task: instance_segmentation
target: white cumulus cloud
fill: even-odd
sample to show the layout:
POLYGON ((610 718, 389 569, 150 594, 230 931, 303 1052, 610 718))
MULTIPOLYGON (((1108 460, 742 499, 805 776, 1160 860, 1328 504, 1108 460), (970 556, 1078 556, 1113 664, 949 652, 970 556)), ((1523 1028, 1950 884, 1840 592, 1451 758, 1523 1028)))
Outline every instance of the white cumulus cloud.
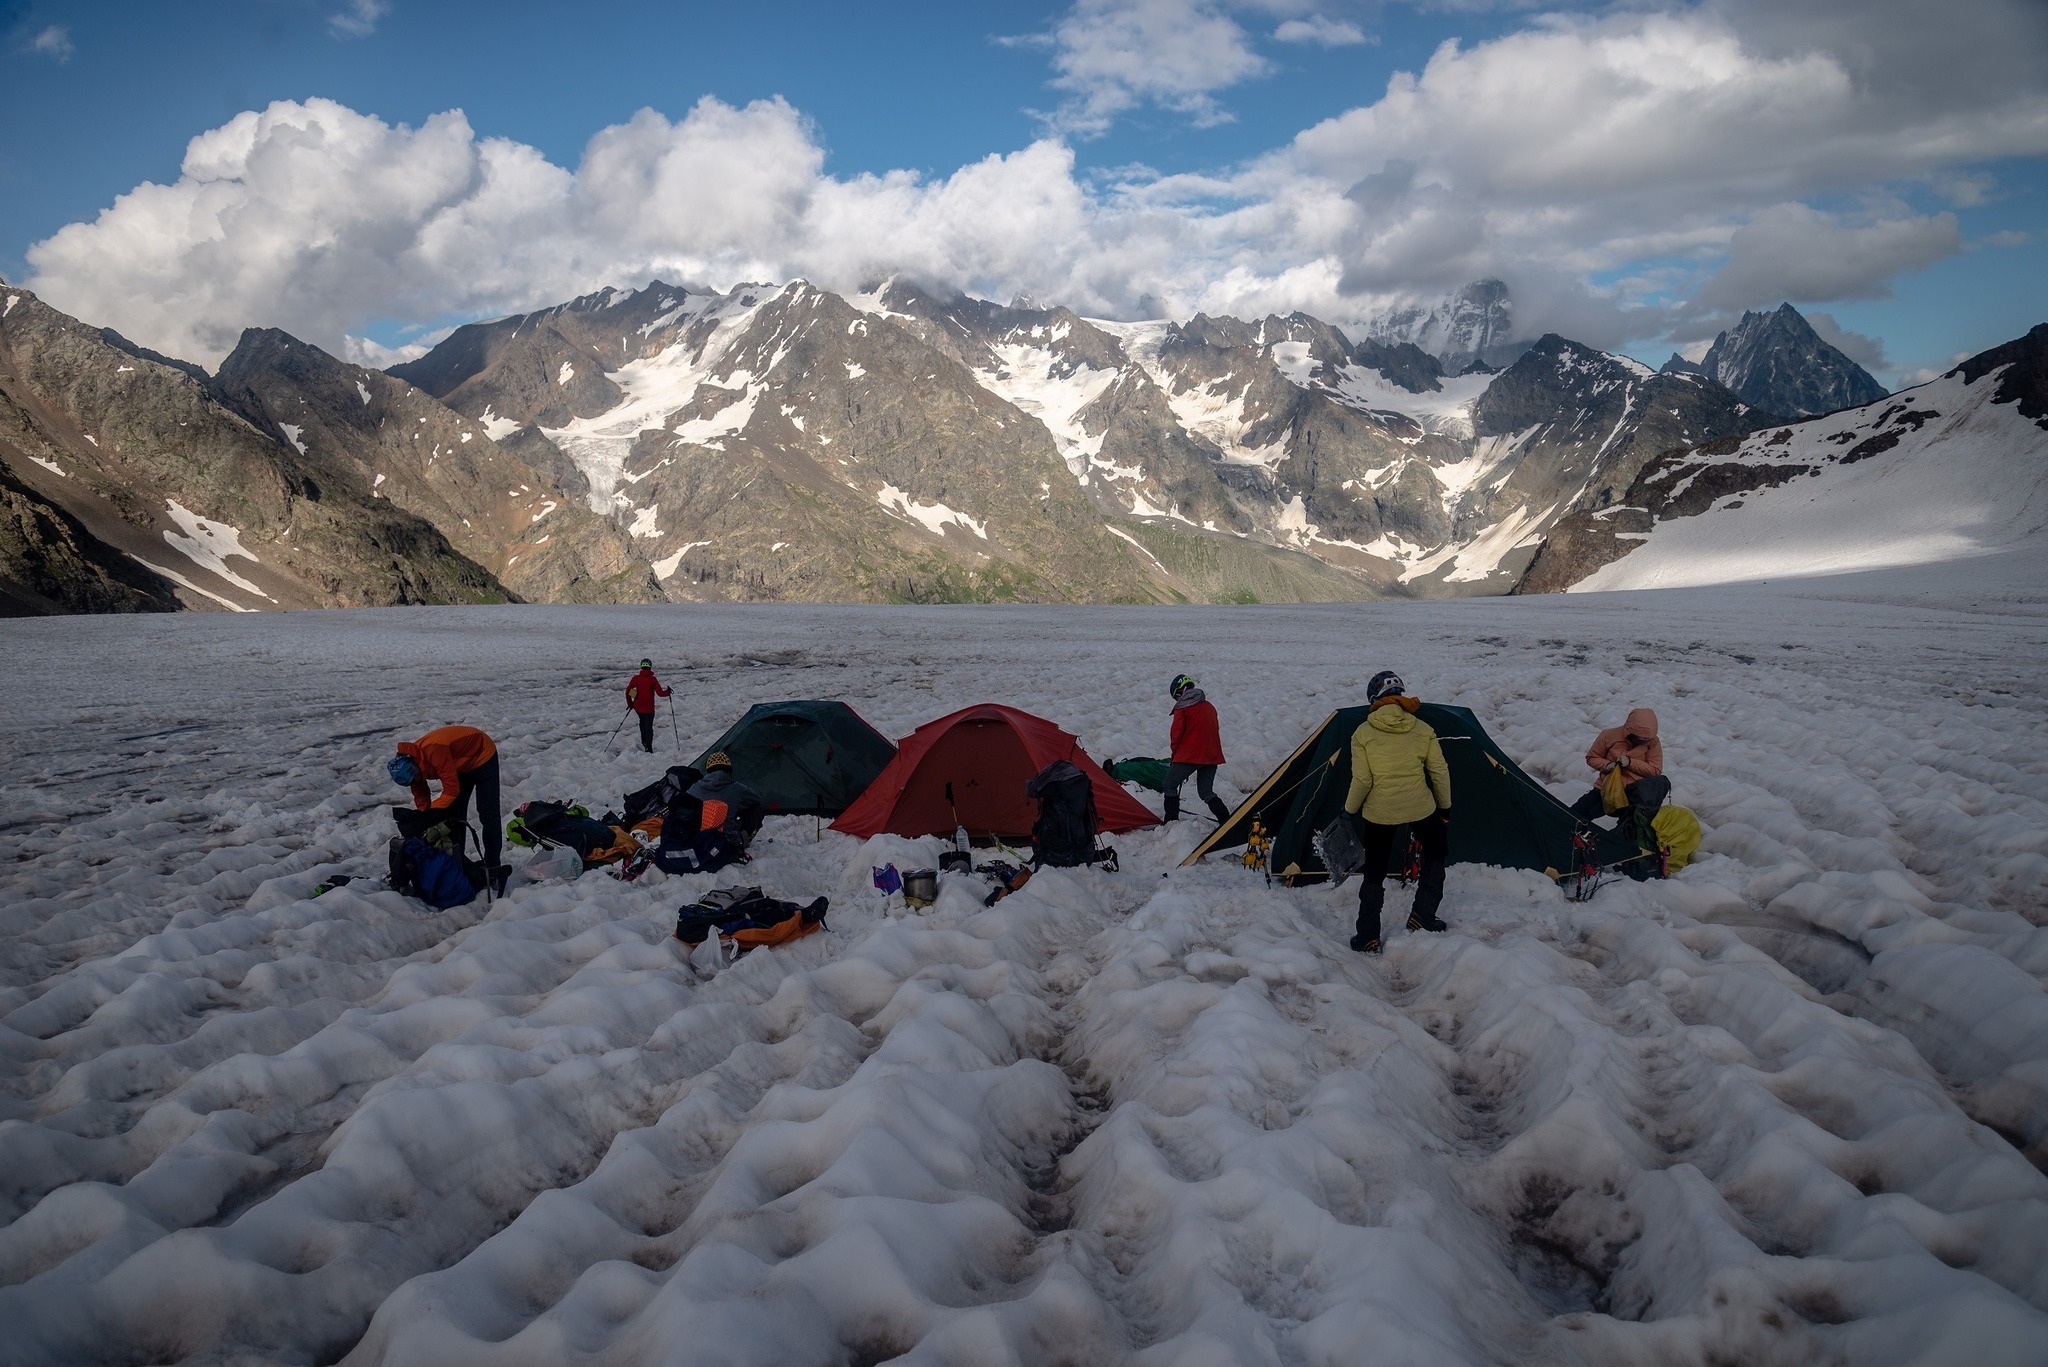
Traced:
POLYGON ((60 25, 49 25, 36 33, 28 40, 28 49, 35 54, 51 58, 60 63, 67 62, 75 52, 75 47, 70 37, 68 27, 60 25))
POLYGON ((1313 44, 1326 47, 1361 45, 1368 41, 1367 36, 1353 23, 1319 14, 1314 14, 1306 17, 1286 20, 1274 30, 1273 37, 1280 42, 1313 44))
MULTIPOLYGON (((603 285, 666 280, 714 286, 803 276, 844 291, 891 273, 1004 299, 1020 293, 1111 316, 1306 310, 1348 326, 1386 305, 1492 274, 1510 283, 1520 324, 1606 346, 1659 337, 1686 345, 1746 308, 1874 296, 1893 278, 1963 248, 1942 196, 1995 193, 1987 164, 2048 151, 2048 89, 2012 51, 2048 51, 2048 8, 1963 0, 1937 13, 1895 0, 1872 0, 1889 27, 1880 35, 1843 22, 1821 31, 1749 0, 1711 0, 1698 8, 1541 17, 1486 43, 1448 43, 1370 102, 1316 125, 1268 154, 1209 175, 1080 176, 1071 147, 1055 136, 945 173, 831 174, 819 131, 781 99, 734 106, 706 97, 678 120, 650 110, 595 134, 574 166, 557 165, 528 144, 479 134, 457 110, 406 128, 322 99, 276 103, 193 138, 174 182, 143 185, 30 249, 31 281, 54 305, 168 352, 212 363, 250 326, 276 326, 332 349, 377 355, 358 335, 375 319, 426 326, 553 303, 603 285), (1922 70, 1913 53, 1948 51, 1954 29, 2001 53, 1968 72, 1922 70)), ((1208 0, 1082 0, 1049 39, 1079 127, 1139 101, 1200 113, 1216 91, 1263 68, 1242 25, 1208 0)), ((1271 3, 1271 17, 1321 12, 1271 3)))
POLYGON ((1197 125, 1225 121, 1231 116, 1214 98, 1217 91, 1267 73, 1271 64, 1253 48, 1251 37, 1217 0, 1081 0, 1052 28, 1054 86, 1070 96, 1051 119, 1056 129, 1084 135, 1103 131, 1116 116, 1148 102, 1190 116, 1197 125))
POLYGON ((379 22, 390 10, 389 0, 349 0, 345 7, 330 16, 329 29, 336 36, 342 38, 363 38, 374 33, 379 22))

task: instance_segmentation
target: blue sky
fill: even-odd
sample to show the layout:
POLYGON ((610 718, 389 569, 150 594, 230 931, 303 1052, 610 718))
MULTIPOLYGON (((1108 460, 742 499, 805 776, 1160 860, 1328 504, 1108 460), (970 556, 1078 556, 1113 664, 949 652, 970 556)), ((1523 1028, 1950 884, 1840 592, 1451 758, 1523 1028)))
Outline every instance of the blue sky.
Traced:
POLYGON ((725 286, 733 273, 805 274, 836 285, 890 266, 983 293, 1016 288, 1102 312, 1307 309, 1346 323, 1401 295, 1427 296, 1484 272, 1507 278, 1529 322, 1658 360, 1741 311, 1791 297, 1891 381, 2048 320, 2048 28, 2007 0, 1959 0, 1936 30, 1906 0, 1814 0, 1796 25, 1753 0, 1589 10, 1547 20, 1520 6, 1234 0, 1082 0, 1069 4, 543 5, 360 0, 227 0, 185 6, 117 2, 0 4, 0 271, 88 318, 201 359, 242 323, 273 323, 368 359, 435 326, 653 272, 725 286), (190 140, 286 101, 253 135, 270 181, 233 167, 180 178, 190 140), (176 192, 31 252, 147 180, 176 192), (490 193, 493 139, 524 149, 521 173, 490 193), (589 166, 592 138, 625 127, 609 170, 589 166), (430 146, 412 134, 458 109, 467 125, 430 146), (1815 108, 1749 126, 1750 110, 1809 104, 1815 108), (1865 23, 1909 30, 1873 48, 1865 23))

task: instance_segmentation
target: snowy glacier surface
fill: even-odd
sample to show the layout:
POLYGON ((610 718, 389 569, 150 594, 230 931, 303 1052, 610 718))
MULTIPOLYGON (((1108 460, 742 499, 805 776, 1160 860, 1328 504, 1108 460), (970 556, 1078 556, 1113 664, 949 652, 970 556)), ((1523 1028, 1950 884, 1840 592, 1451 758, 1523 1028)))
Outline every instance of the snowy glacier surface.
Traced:
POLYGON ((1237 609, 508 608, 70 619, 9 623, 0 639, 8 781, 0 816, 0 1362, 489 1363, 2041 1363, 2048 1352, 2048 626, 2038 568, 1960 570, 1566 598, 1237 609), (1397 889, 1383 959, 1348 951, 1353 888, 1281 890, 1229 862, 1177 868, 1202 833, 1191 822, 1119 838, 1123 871, 1050 871, 990 910, 963 879, 921 914, 884 904, 868 869, 935 863, 933 842, 858 841, 779 817, 740 875, 518 881, 506 899, 438 913, 371 886, 309 895, 326 875, 376 872, 388 827, 390 743, 459 719, 499 738, 509 799, 577 797, 599 810, 676 758, 607 753, 626 673, 645 653, 677 690, 662 744, 692 756, 757 700, 843 697, 888 735, 977 700, 1019 704, 1063 723, 1098 757, 1164 749, 1167 679, 1188 669, 1221 708, 1227 794, 1247 791, 1377 668, 1395 668, 1426 698, 1471 706, 1539 781, 1576 796, 1589 734, 1639 704, 1659 711, 1677 795, 1707 826, 1703 857, 1676 878, 1568 903, 1539 875, 1462 865, 1449 873, 1445 935, 1405 935, 1397 889), (678 905, 742 879, 789 899, 831 896, 830 932, 720 966, 669 938, 678 905))

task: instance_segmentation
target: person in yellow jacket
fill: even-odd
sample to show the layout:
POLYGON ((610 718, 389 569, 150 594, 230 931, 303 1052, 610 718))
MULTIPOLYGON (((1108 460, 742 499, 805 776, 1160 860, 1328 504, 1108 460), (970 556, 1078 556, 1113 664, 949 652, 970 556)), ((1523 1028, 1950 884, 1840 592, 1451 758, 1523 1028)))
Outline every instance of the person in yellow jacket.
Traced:
POLYGON ((1379 953, 1385 876, 1396 839, 1412 828, 1421 846, 1421 873, 1407 929, 1437 931, 1448 929, 1436 914, 1442 899, 1448 847, 1448 824, 1452 800, 1448 769, 1435 731, 1415 716, 1420 700, 1406 695, 1404 682, 1391 671, 1381 671, 1368 682, 1369 716, 1353 733, 1350 748, 1352 776, 1344 811, 1360 820, 1365 856, 1357 922, 1350 948, 1367 953, 1379 953))

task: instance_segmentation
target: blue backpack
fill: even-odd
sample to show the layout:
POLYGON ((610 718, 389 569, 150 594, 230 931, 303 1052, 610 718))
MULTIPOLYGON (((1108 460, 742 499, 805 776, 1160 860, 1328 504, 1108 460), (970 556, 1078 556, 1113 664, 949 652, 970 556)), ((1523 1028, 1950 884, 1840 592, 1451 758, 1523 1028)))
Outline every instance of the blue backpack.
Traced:
POLYGON ((442 849, 417 836, 393 838, 389 850, 389 882, 394 889, 441 909, 464 905, 474 900, 485 884, 483 865, 442 849))

